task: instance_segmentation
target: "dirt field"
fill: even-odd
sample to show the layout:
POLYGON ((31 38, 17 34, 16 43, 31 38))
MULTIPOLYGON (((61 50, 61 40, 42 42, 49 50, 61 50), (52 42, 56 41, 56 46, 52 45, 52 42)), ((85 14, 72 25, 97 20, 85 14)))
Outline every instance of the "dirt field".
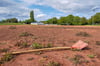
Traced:
POLYGON ((1 27, 0 25, 0 51, 1 49, 0 53, 0 57, 2 57, 2 54, 8 51, 8 52, 19 51, 32 49, 31 45, 34 43, 38 43, 44 46, 48 44, 52 44, 52 46, 59 47, 70 47, 74 44, 79 40, 81 40, 88 43, 89 44, 88 48, 85 49, 80 51, 78 50, 64 50, 54 51, 42 52, 38 52, 23 54, 18 55, 14 56, 14 58, 7 62, 5 62, 0 66, 100 66, 100 33, 100 27, 98 26, 46 26, 48 25, 42 26, 24 25, 12 25, 6 26, 2 25, 1 27), (28 46, 27 47, 19 46, 19 45, 17 46, 18 43, 22 43, 23 42, 28 44, 28 46), (26 36, 22 33, 27 33, 30 35, 26 35, 26 36), (54 62, 55 63, 50 63, 50 62, 54 62), (2 49, 7 49, 5 50, 2 49), (83 34, 84 33, 86 34, 83 34), (56 65, 53 65, 54 64, 56 65))

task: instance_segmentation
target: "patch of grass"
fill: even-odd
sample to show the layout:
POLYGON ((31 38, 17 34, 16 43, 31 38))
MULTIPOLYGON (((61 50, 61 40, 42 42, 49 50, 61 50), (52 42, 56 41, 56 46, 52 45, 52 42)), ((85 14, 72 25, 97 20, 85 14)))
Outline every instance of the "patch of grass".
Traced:
POLYGON ((62 65, 58 62, 51 61, 46 65, 49 66, 60 66, 62 65))
POLYGON ((30 46, 34 49, 40 49, 44 47, 40 44, 38 43, 34 43, 30 46))
POLYGON ((9 29, 16 29, 16 27, 14 26, 10 26, 9 29))
POLYGON ((34 49, 38 49, 45 48, 49 48, 53 47, 52 44, 43 45, 38 43, 34 43, 30 46, 34 49))
POLYGON ((52 44, 47 44, 46 48, 50 48, 53 47, 52 44))
POLYGON ((10 50, 7 48, 2 48, 4 49, 0 49, 0 52, 8 52, 10 50))
POLYGON ((0 25, 23 25, 25 24, 19 23, 0 23, 0 25))
POLYGON ((19 36, 22 37, 33 36, 33 34, 26 32, 21 33, 19 36))
POLYGON ((100 45, 100 41, 96 41, 96 45, 100 45))
POLYGON ((81 64, 81 58, 82 58, 84 57, 80 55, 76 55, 72 58, 70 58, 71 62, 72 60, 75 65, 76 66, 78 65, 76 64, 81 64))
POLYGON ((93 58, 97 55, 91 54, 87 55, 89 58, 93 58))
POLYGON ((28 47, 28 43, 23 43, 21 44, 22 48, 24 48, 28 47))
POLYGON ((15 57, 10 53, 6 53, 0 60, 0 64, 4 64, 2 63, 9 61, 15 57))
POLYGON ((91 35, 86 32, 80 32, 76 33, 76 36, 88 37, 91 37, 89 36, 91 35))
POLYGON ((89 43, 88 39, 87 41, 84 41, 85 43, 89 43))
POLYGON ((29 46, 28 43, 24 42, 17 42, 15 46, 17 46, 21 48, 27 48, 29 46))

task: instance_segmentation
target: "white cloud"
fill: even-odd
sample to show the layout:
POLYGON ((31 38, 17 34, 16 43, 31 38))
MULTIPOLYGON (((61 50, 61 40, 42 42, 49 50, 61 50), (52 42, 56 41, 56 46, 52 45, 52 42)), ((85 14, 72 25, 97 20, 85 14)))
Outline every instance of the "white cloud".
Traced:
POLYGON ((95 6, 99 6, 100 8, 100 1, 98 0, 41 0, 43 1, 39 0, 30 0, 30 2, 27 0, 21 0, 26 3, 30 3, 31 6, 31 4, 44 5, 49 6, 58 10, 65 13, 85 13, 83 14, 88 13, 89 13, 93 7, 94 9, 95 6))
POLYGON ((40 14, 36 16, 38 17, 36 18, 41 18, 47 15, 44 14, 40 14))
POLYGON ((88 14, 91 15, 95 12, 92 11, 92 9, 96 7, 100 8, 100 0, 18 0, 21 1, 20 3, 15 1, 16 0, 0 0, 0 18, 10 18, 15 17, 22 20, 25 19, 29 18, 29 12, 32 10, 34 10, 35 14, 36 17, 35 17, 38 21, 38 19, 42 20, 46 19, 45 20, 51 17, 55 16, 60 17, 58 16, 62 16, 65 14, 61 15, 60 15, 57 13, 47 15, 38 9, 33 9, 29 8, 29 6, 34 5, 39 5, 48 6, 53 8, 66 14, 66 15, 71 14, 77 14, 83 16, 81 15, 87 16, 88 14), (46 18, 41 18, 44 17, 46 18), (55 14, 57 15, 54 15, 55 14))
MULTIPOLYGON (((100 0, 51 0, 53 1, 49 0, 45 0, 39 1, 41 0, 35 0, 35 2, 33 2, 33 4, 50 6, 51 7, 66 14, 66 15, 71 14, 75 14, 73 15, 78 14, 77 16, 84 16, 88 18, 97 12, 100 12, 100 9, 96 10, 96 11, 91 10, 94 8, 95 8, 97 5, 99 9, 100 8, 100 0)), ((58 15, 57 17, 59 17, 58 15)), ((56 12, 56 14, 57 14, 57 13, 56 12)))
POLYGON ((5 19, 5 18, 14 18, 15 17, 15 18, 18 18, 20 20, 28 19, 29 18, 29 14, 31 10, 34 10, 35 13, 35 16, 39 15, 39 14, 43 14, 39 9, 31 9, 31 8, 28 8, 28 6, 22 3, 17 3, 17 2, 11 1, 12 0, 8 1, 8 0, 1 0, 1 2, 0 2, 1 4, 0 4, 0 21, 1 19, 5 19), (10 5, 8 6, 8 5, 10 5), (2 2, 2 3, 1 2, 2 2), (7 4, 6 4, 7 3, 7 4), (24 5, 25 5, 25 6, 24 5))

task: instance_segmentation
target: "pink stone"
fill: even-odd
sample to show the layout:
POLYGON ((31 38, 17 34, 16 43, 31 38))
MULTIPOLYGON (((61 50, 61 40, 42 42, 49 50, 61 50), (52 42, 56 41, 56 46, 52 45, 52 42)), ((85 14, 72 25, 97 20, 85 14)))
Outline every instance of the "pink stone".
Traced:
POLYGON ((88 43, 83 42, 85 41, 80 40, 79 41, 75 43, 72 47, 73 48, 78 49, 82 49, 87 47, 88 45, 88 43))

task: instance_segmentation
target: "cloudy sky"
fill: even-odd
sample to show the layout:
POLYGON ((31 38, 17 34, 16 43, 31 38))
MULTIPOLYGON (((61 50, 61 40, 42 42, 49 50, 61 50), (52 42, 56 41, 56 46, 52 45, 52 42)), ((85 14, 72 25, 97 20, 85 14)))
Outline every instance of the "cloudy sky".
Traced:
POLYGON ((88 18, 92 15, 96 13, 96 12, 100 12, 100 0, 0 0, 0 20, 8 18, 12 18, 14 17, 19 19, 20 20, 28 19, 29 17, 29 12, 32 10, 34 10, 35 16, 35 18, 37 21, 41 20, 45 20, 52 17, 56 17, 58 18, 62 16, 66 16, 70 14, 72 14, 76 16, 82 16, 80 17, 84 16, 88 18), (94 10, 95 9, 97 10, 94 10))

